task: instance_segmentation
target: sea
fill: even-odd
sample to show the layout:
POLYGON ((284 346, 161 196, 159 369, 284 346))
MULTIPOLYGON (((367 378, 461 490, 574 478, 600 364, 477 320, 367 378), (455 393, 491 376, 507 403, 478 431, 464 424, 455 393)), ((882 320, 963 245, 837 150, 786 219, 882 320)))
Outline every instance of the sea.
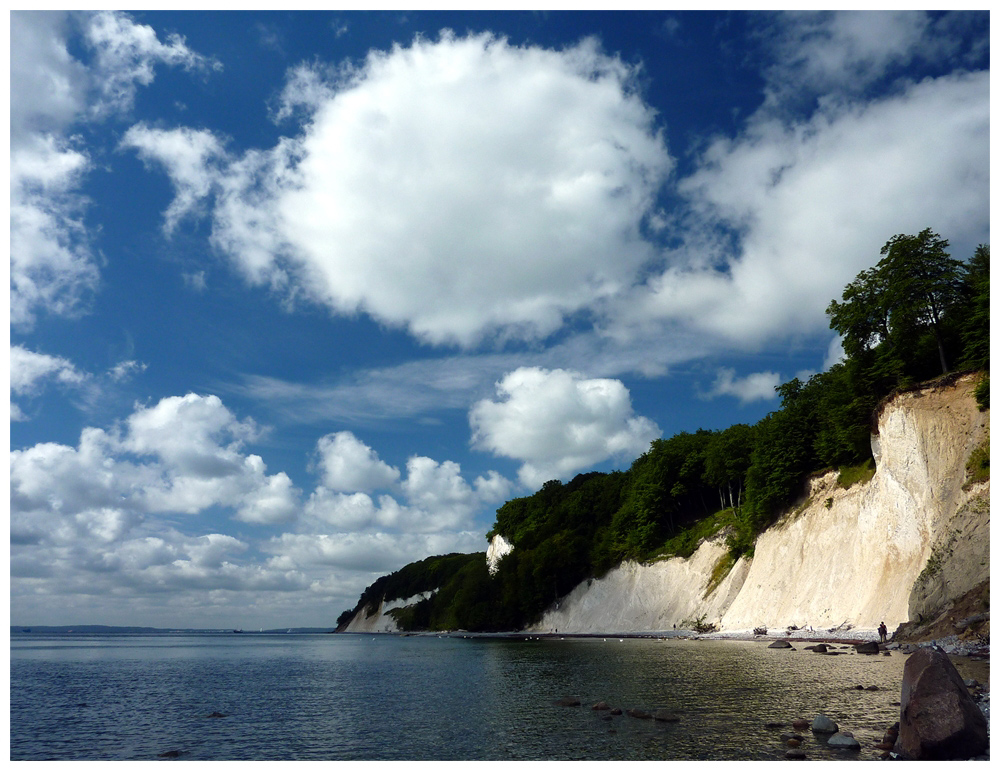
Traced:
POLYGON ((806 729, 801 749, 812 759, 875 760, 884 730, 898 719, 903 654, 863 656, 843 647, 843 655, 822 655, 803 650, 770 649, 760 641, 626 638, 612 637, 521 639, 430 635, 230 634, 12 634, 10 648, 10 760, 510 761, 781 760, 787 749, 781 737, 794 719, 826 714, 860 740, 861 751, 836 750, 806 729), (628 716, 625 710, 669 710, 680 719, 674 723, 628 716), (590 707, 601 700, 624 711, 620 716, 590 707), (560 706, 567 697, 582 706, 560 706))

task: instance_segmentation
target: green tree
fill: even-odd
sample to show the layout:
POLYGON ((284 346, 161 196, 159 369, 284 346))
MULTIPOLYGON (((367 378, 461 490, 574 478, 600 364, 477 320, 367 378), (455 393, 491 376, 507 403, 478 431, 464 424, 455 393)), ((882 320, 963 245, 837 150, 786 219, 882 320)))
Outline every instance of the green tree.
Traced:
POLYGON ((899 382, 908 373, 919 371, 921 363, 914 360, 914 352, 920 351, 920 336, 928 330, 932 333, 942 374, 948 371, 944 322, 949 310, 962 300, 965 283, 965 265, 947 254, 948 241, 926 228, 917 235, 899 234, 890 239, 881 249, 882 258, 875 267, 861 272, 844 290, 841 302, 832 301, 827 309, 831 327, 841 335, 845 353, 881 375, 894 377, 899 382))
POLYGON ((962 366, 972 369, 989 369, 990 316, 989 299, 989 288, 990 250, 989 245, 980 244, 967 264, 967 292, 969 297, 966 312, 961 324, 961 335, 963 346, 962 366))
POLYGON ((948 367, 942 333, 942 320, 947 311, 957 302, 961 300, 964 281, 965 266, 959 261, 951 258, 947 250, 949 243, 928 228, 913 236, 900 234, 893 237, 881 249, 882 258, 876 268, 885 273, 888 287, 887 298, 890 309, 890 324, 900 330, 911 330, 922 325, 931 327, 937 344, 942 373, 948 372, 948 367))
POLYGON ((746 477, 755 440, 755 428, 745 424, 735 424, 713 436, 706 447, 704 457, 704 481, 718 490, 720 508, 730 507, 737 510, 742 504, 746 477))

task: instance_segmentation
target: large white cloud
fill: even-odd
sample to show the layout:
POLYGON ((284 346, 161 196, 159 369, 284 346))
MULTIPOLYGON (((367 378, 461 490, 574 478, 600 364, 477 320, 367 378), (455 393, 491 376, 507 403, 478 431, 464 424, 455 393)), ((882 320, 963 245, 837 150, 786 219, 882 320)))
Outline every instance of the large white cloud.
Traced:
POLYGON ((817 112, 805 121, 788 123, 772 117, 751 123, 745 133, 734 139, 719 138, 705 151, 700 169, 679 184, 692 206, 684 247, 671 256, 671 265, 619 305, 619 321, 640 328, 654 319, 699 331, 706 336, 744 346, 826 330, 825 308, 859 272, 877 262, 880 247, 896 233, 914 233, 928 227, 952 240, 956 258, 968 258, 976 243, 989 241, 989 72, 957 74, 907 85, 897 93, 867 104, 855 103, 817 112), (737 233, 739 246, 734 250, 727 240, 713 237, 722 229, 737 233))
POLYGON ((216 179, 213 239, 252 280, 293 289, 346 315, 360 310, 431 342, 471 344, 495 332, 529 339, 558 330, 567 316, 621 290, 653 254, 641 231, 672 163, 651 111, 634 89, 635 69, 603 53, 592 39, 562 51, 511 45, 486 33, 460 38, 445 32, 438 41, 415 40, 411 46, 371 53, 359 67, 330 73, 299 67, 291 79, 285 103, 307 104, 310 113, 301 137, 283 140, 271 153, 251 152, 214 173, 207 165, 200 174, 179 169, 180 159, 196 157, 200 151, 179 146, 205 137, 139 126, 123 142, 163 162, 179 193, 168 213, 169 223, 205 193, 206 174, 216 179))
MULTIPOLYGON (((177 188, 167 225, 211 198, 214 242, 253 282, 270 284, 291 299, 312 298, 345 315, 361 311, 431 342, 471 345, 486 338, 546 337, 572 319, 593 319, 603 335, 648 351, 643 364, 626 355, 621 366, 660 374, 669 362, 730 347, 784 342, 790 335, 829 335, 823 309, 894 234, 932 227, 950 240, 961 258, 988 237, 989 73, 960 71, 915 82, 895 79, 901 67, 917 59, 937 65, 959 55, 954 18, 909 14, 794 14, 777 16, 759 39, 773 62, 765 68, 764 102, 738 135, 702 141, 692 174, 665 188, 672 167, 657 117, 633 87, 636 70, 587 41, 561 51, 515 46, 486 34, 423 40, 370 55, 358 65, 293 67, 277 116, 301 118, 303 131, 269 149, 227 155, 219 140, 200 132, 134 127, 125 140, 148 161, 162 161, 177 188), (665 220, 654 201, 666 189, 681 205, 665 220), (666 251, 651 236, 652 225, 668 221, 672 247, 666 251)), ((602 357, 601 370, 614 358, 603 337, 588 335, 584 342, 602 357)))
POLYGON ((628 391, 620 381, 609 379, 586 379, 575 371, 520 368, 508 374, 495 385, 499 401, 481 400, 469 412, 474 447, 523 461, 518 477, 524 485, 534 488, 553 478, 561 478, 614 457, 630 460, 648 449, 649 443, 661 434, 656 424, 644 417, 634 415, 628 391))

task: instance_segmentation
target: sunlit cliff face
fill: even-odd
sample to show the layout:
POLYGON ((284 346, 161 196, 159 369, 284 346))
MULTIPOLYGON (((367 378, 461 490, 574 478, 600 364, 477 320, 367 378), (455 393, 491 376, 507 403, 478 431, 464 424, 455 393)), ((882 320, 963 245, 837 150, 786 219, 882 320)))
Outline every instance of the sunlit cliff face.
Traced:
POLYGON ((498 570, 499 564, 503 557, 510 553, 513 549, 513 545, 507 542, 502 535, 497 534, 491 541, 486 554, 489 575, 495 575, 498 570))

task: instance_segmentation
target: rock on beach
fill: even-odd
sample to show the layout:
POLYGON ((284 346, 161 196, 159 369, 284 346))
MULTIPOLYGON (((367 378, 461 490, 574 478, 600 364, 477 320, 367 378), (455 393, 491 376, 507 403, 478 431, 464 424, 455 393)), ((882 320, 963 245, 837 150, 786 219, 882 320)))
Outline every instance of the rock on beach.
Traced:
POLYGON ((895 747, 896 752, 908 758, 918 760, 937 760, 971 758, 987 752, 989 745, 987 719, 971 696, 961 676, 943 650, 923 647, 908 658, 904 668, 901 698, 899 735, 895 747))

